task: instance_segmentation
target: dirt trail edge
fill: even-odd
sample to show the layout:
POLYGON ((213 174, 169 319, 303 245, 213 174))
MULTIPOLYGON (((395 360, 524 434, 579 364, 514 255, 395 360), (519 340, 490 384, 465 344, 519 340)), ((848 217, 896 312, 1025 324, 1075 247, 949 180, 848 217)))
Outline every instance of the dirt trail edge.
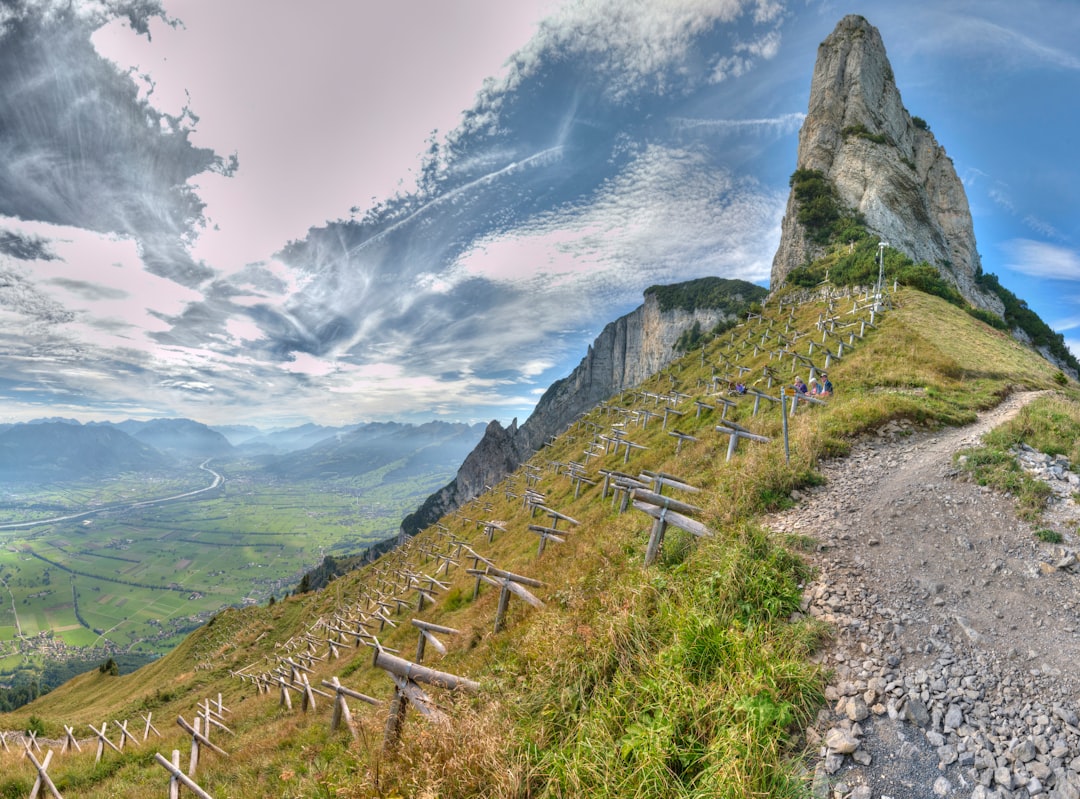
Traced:
POLYGON ((837 633, 834 644, 820 657, 836 674, 827 691, 828 705, 808 733, 809 744, 820 752, 813 777, 813 795, 838 799, 920 799, 935 797, 1080 799, 1080 616, 1080 575, 1076 571, 1076 519, 1058 510, 1054 522, 1066 538, 1061 546, 1039 542, 1031 525, 1017 519, 1011 499, 957 478, 953 453, 978 444, 981 435, 1012 417, 1039 393, 1015 394, 970 426, 927 433, 901 423, 889 423, 870 440, 857 444, 848 457, 820 464, 827 484, 797 496, 798 506, 766 519, 773 530, 814 539, 817 578, 804 589, 803 612, 827 621, 837 633))

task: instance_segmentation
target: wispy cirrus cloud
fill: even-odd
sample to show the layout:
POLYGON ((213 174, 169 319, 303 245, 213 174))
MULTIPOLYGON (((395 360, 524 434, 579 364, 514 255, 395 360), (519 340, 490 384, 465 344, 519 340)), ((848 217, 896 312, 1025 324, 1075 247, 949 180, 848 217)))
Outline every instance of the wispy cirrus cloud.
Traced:
POLYGON ((1080 254, 1074 249, 1028 239, 1014 239, 1001 245, 1005 255, 1005 265, 1011 270, 1034 277, 1070 281, 1080 281, 1080 254))

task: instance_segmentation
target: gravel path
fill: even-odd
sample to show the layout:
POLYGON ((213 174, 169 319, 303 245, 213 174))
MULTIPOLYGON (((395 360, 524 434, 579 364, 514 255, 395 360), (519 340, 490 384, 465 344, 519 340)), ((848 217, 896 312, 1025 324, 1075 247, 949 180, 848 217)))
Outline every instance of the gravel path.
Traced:
POLYGON ((1068 491, 1038 526, 1061 530, 1066 540, 1058 546, 1039 542, 1031 525, 1017 519, 1011 499, 959 478, 952 457, 957 450, 977 445, 982 434, 1008 419, 1038 394, 1016 394, 968 427, 927 432, 892 422, 855 447, 849 457, 820 464, 827 484, 799 495, 797 507, 768 518, 773 530, 814 538, 817 579, 804 590, 804 612, 831 623, 837 638, 821 658, 836 674, 826 693, 830 703, 808 733, 810 745, 821 748, 814 775, 814 796, 841 799, 923 799, 927 797, 1080 799, 1080 575, 1074 553, 1079 512, 1068 491))

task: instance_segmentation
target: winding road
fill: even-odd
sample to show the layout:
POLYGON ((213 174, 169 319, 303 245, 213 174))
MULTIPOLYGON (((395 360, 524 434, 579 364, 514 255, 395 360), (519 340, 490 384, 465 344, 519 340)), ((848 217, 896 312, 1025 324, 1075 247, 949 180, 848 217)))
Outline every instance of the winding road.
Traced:
POLYGON ((219 488, 225 481, 224 476, 211 469, 208 465, 212 459, 208 459, 198 466, 203 471, 209 472, 213 477, 211 484, 203 488, 163 498, 127 503, 116 504, 77 513, 25 522, 9 523, 0 524, 0 530, 24 529, 46 524, 78 519, 95 515, 99 513, 130 509, 151 507, 156 505, 183 499, 193 498, 219 488))

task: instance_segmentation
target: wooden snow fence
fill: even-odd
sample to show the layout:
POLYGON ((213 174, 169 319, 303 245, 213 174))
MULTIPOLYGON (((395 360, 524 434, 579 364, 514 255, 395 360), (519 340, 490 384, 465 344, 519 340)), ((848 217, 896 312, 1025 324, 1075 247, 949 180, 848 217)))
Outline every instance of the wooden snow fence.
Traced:
POLYGON ((548 540, 560 543, 566 542, 564 536, 571 531, 567 529, 559 529, 558 524, 560 520, 576 526, 580 524, 577 520, 545 506, 538 506, 539 510, 551 518, 550 526, 532 524, 528 526, 529 531, 537 533, 540 537, 538 546, 537 557, 542 555, 548 540))
POLYGON ((418 663, 422 662, 426 649, 426 644, 430 643, 440 654, 445 655, 447 651, 445 645, 434 634, 455 635, 460 634, 459 630, 414 618, 410 621, 419 631, 415 662, 418 663))
MULTIPOLYGON (((644 566, 648 567, 654 562, 660 551, 667 526, 672 525, 698 536, 711 536, 712 531, 690 516, 701 512, 702 508, 641 488, 634 488, 633 493, 633 507, 645 513, 654 519, 646 552, 644 566)), ((673 486, 682 485, 668 479, 664 484, 673 486)), ((691 486, 686 487, 694 491, 699 490, 691 486)))
POLYGON ((726 457, 725 461, 730 461, 737 448, 739 439, 744 438, 753 441, 764 443, 770 443, 770 438, 753 433, 746 428, 730 421, 726 421, 721 424, 716 426, 715 429, 719 433, 728 435, 729 439, 726 457))
POLYGON ((100 761, 106 745, 118 753, 122 753, 120 749, 108 739, 105 732, 108 722, 106 721, 102 726, 101 730, 96 729, 92 724, 88 724, 89 728, 93 731, 97 739, 97 747, 95 759, 95 764, 100 761))
POLYGON ((414 574, 410 572, 409 575, 410 583, 408 589, 416 591, 418 596, 417 603, 417 612, 423 612, 425 600, 433 604, 437 601, 435 596, 436 588, 444 591, 449 589, 449 585, 439 581, 433 577, 425 574, 414 574))
POLYGON ((114 725, 120 728, 120 737, 118 746, 120 750, 123 750, 126 741, 130 740, 133 744, 137 744, 137 740, 130 733, 127 728, 127 722, 126 720, 122 722, 114 720, 114 725))
POLYGON ((685 412, 677 410, 676 408, 668 406, 664 410, 664 420, 662 426, 662 431, 667 431, 667 425, 671 416, 681 417, 685 415, 685 412))
POLYGON ((538 580, 498 569, 488 560, 485 569, 473 569, 468 572, 477 575, 478 585, 481 580, 499 588, 500 592, 494 624, 494 633, 497 634, 501 629, 508 603, 511 594, 515 595, 534 607, 543 608, 545 604, 524 586, 537 587, 542 587, 543 583, 538 580))
POLYGON ((577 500, 580 495, 581 486, 583 483, 594 487, 598 482, 588 477, 586 471, 585 466, 576 462, 570 462, 567 473, 574 486, 574 499, 577 500))
POLYGON ((142 717, 145 722, 143 742, 145 742, 148 738, 151 729, 158 737, 163 737, 162 735, 152 723, 152 712, 148 712, 147 714, 142 716, 142 717))
POLYGON ((344 722, 354 740, 359 739, 359 732, 346 702, 346 696, 374 705, 382 704, 381 700, 376 699, 341 685, 338 677, 334 676, 330 681, 324 680, 320 683, 324 686, 331 689, 335 700, 331 720, 331 732, 336 732, 344 722))
POLYGON ((185 786, 200 799, 213 799, 212 795, 205 791, 192 779, 180 769, 180 750, 173 750, 171 761, 158 752, 154 754, 155 761, 170 773, 169 794, 169 799, 179 799, 181 785, 185 786))
POLYGON ((617 445, 625 447, 625 451, 623 461, 624 464, 628 462, 631 449, 639 449, 643 450, 648 448, 644 445, 638 444, 627 439, 620 439, 617 445))
POLYGON ((699 440, 698 438, 690 434, 684 433, 677 430, 668 431, 668 435, 676 438, 677 442, 676 444, 675 455, 679 455, 681 450, 681 446, 684 441, 690 441, 695 442, 699 440))
POLYGON ((33 730, 27 730, 26 734, 28 738, 23 741, 25 747, 29 749, 31 747, 39 753, 43 752, 42 751, 41 747, 37 740, 37 732, 33 730))
POLYGON ((81 752, 81 747, 78 740, 74 734, 73 727, 71 726, 64 725, 65 733, 65 738, 61 750, 61 754, 64 754, 73 749, 77 751, 81 752))
POLYGON ((475 576, 475 581, 472 599, 475 601, 478 597, 483 574, 485 570, 480 568, 481 562, 485 567, 494 565, 494 563, 485 557, 480 555, 469 547, 466 547, 470 553, 468 557, 472 560, 473 566, 466 569, 466 573, 475 576))
POLYGON ((606 474, 605 497, 608 484, 612 491, 612 500, 613 508, 618 501, 619 503, 618 513, 625 512, 629 504, 631 492, 636 488, 649 488, 650 484, 639 477, 620 472, 613 471, 606 474))
POLYGON ((790 411, 790 415, 794 416, 799 402, 804 403, 822 405, 828 404, 823 400, 805 393, 801 393, 797 391, 792 391, 790 411))
POLYGON ((783 405, 781 398, 773 396, 767 393, 751 388, 747 388, 747 394, 754 397, 754 403, 751 416, 756 416, 759 409, 761 401, 765 400, 783 405))
POLYGON ((25 754, 30 760, 37 771, 37 777, 29 795, 29 799, 37 799, 43 787, 56 799, 63 799, 56 786, 52 781, 47 772, 53 753, 51 749, 47 751, 42 761, 37 760, 28 742, 24 742, 25 754))
POLYGON ((441 723, 447 721, 445 716, 421 687, 420 683, 450 690, 461 690, 471 694, 479 693, 481 684, 466 678, 429 668, 390 654, 380 648, 376 648, 373 661, 374 666, 384 669, 391 677, 395 684, 395 692, 391 703, 384 734, 384 751, 391 751, 398 742, 407 707, 410 703, 429 719, 441 723))
POLYGON ((659 418, 664 414, 657 413, 645 408, 637 410, 638 418, 641 422, 641 427, 643 430, 647 429, 647 425, 650 418, 659 418))
POLYGON ((191 748, 188 772, 188 776, 193 777, 197 769, 200 755, 202 748, 207 748, 227 758, 229 754, 211 741, 209 737, 203 732, 202 726, 203 718, 196 714, 193 725, 189 724, 181 714, 177 719, 177 724, 191 736, 191 748))

